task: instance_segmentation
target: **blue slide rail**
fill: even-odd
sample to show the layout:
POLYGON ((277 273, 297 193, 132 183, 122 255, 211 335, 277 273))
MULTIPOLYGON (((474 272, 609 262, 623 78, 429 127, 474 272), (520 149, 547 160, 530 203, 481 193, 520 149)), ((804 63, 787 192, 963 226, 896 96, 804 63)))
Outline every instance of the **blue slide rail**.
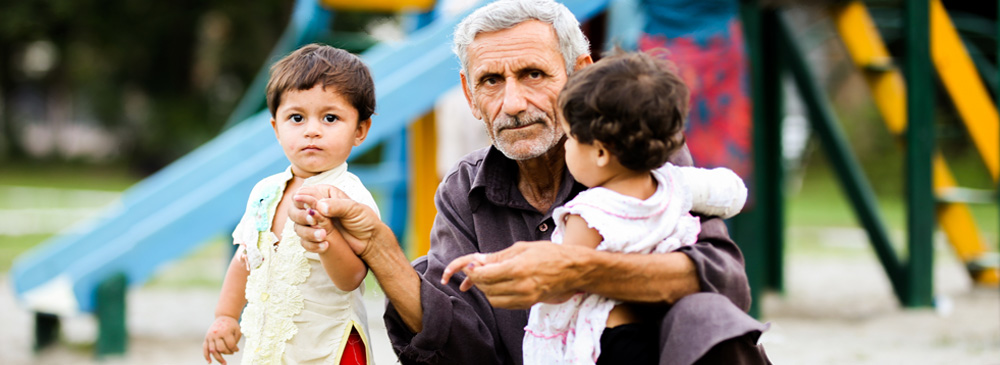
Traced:
MULTIPOLYGON (((118 273, 124 273, 130 286, 142 284, 163 264, 188 254, 211 238, 228 234, 242 215, 247 195, 256 182, 287 167, 288 163, 275 139, 269 123, 270 114, 264 110, 231 127, 212 140, 127 190, 118 206, 109 209, 96 219, 73 228, 20 256, 11 271, 13 287, 20 301, 34 311, 61 315, 95 311, 95 290, 101 282, 118 273)), ((358 156, 384 141, 386 161, 376 166, 351 165, 350 169, 381 197, 385 216, 405 216, 406 212, 390 200, 399 200, 400 186, 405 193, 406 177, 405 154, 400 137, 413 119, 431 110, 437 98, 459 82, 457 61, 451 52, 451 33, 462 16, 438 19, 411 34, 404 42, 378 44, 362 55, 371 68, 376 84, 377 111, 367 141, 353 151, 351 156, 358 156)), ((567 5, 581 21, 591 18, 608 6, 606 1, 565 1, 567 5)), ((330 17, 329 12, 314 6, 303 6, 316 1, 299 0, 293 19, 330 17)), ((294 31, 317 34, 313 28, 305 27, 294 31)), ((311 42, 312 38, 305 36, 296 39, 299 44, 311 42)))

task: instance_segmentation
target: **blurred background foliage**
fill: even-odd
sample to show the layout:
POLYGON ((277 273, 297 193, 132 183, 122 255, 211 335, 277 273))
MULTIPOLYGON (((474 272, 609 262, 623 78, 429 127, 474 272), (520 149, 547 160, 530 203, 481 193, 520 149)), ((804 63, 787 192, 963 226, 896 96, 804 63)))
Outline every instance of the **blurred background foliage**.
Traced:
MULTIPOLYGON (((15 0, 0 2, 0 161, 4 164, 63 162, 124 165, 139 176, 150 174, 217 135, 258 71, 263 67, 289 19, 293 1, 185 0, 167 2, 139 0, 15 0)), ((358 31, 386 15, 343 12, 335 17, 336 30, 358 31)))
MULTIPOLYGON (((3 158, 15 160, 26 158, 57 158, 58 148, 33 153, 23 137, 31 124, 85 123, 110 132, 117 148, 100 154, 104 160, 122 160, 143 173, 152 172, 194 148, 218 133, 227 116, 277 40, 288 19, 292 3, 285 1, 187 0, 164 2, 137 0, 34 0, 0 2, 0 81, 3 99, 3 158)), ((73 154, 63 151, 61 158, 74 158, 73 154)))

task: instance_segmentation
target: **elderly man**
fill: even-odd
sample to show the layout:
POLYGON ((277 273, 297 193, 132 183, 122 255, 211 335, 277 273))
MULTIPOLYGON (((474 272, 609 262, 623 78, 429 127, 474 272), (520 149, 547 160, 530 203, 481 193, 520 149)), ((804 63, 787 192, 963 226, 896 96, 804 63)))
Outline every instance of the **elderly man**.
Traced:
MULTIPOLYGON (((633 255, 612 253, 535 241, 547 241, 553 228, 552 211, 586 188, 571 177, 564 162, 563 133, 555 121, 556 99, 569 74, 592 63, 588 43, 572 14, 562 5, 549 0, 499 0, 469 15, 456 29, 454 49, 460 60, 462 87, 474 116, 484 122, 494 146, 469 154, 450 171, 437 191, 435 201, 438 211, 432 231, 430 252, 410 265, 391 232, 369 209, 330 187, 305 189, 296 196, 297 208, 289 212, 299 235, 313 242, 345 240, 369 266, 388 297, 385 319, 393 345, 403 363, 474 364, 522 364, 522 339, 530 305, 582 291, 630 302, 647 303, 659 320, 661 364, 720 363, 765 363, 767 359, 755 342, 764 327, 743 312, 749 307, 749 290, 740 251, 729 238, 721 219, 702 217, 702 232, 696 244, 668 254, 633 255), (458 256, 480 252, 491 265, 479 267, 467 278, 476 288, 462 291, 457 280, 442 285, 442 271, 458 256)), ((691 165, 686 149, 672 159, 674 164, 691 165)))

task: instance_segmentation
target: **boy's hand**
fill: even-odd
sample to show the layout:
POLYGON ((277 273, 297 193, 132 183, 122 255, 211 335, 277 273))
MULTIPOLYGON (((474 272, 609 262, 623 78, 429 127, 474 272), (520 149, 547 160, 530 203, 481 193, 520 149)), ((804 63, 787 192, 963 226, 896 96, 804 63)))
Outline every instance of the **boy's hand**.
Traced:
MULTIPOLYGON (((295 194, 297 196, 301 195, 304 203, 295 202, 289 209, 290 216, 294 213, 307 213, 303 216, 305 220, 302 224, 318 230, 323 230, 323 233, 336 231, 330 219, 318 213, 312 207, 321 199, 329 198, 333 195, 340 193, 335 187, 328 185, 304 186, 295 194)), ((325 234, 324 237, 309 239, 300 239, 300 243, 306 251, 321 254, 325 252, 329 247, 329 243, 325 234)), ((343 238, 337 235, 339 237, 331 237, 342 242, 343 238)))
POLYGON ((238 351, 237 345, 241 337, 240 327, 238 322, 235 318, 227 316, 218 316, 210 327, 206 334, 203 344, 203 351, 204 357, 208 364, 211 364, 213 356, 220 364, 227 364, 222 354, 230 355, 238 351))

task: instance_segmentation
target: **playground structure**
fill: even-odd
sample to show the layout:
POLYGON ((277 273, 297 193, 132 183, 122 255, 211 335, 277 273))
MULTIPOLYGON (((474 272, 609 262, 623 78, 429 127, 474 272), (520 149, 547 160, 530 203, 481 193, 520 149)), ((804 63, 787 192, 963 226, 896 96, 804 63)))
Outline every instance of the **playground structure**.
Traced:
POLYGON ((935 154, 933 115, 934 103, 933 95, 935 71, 951 97, 995 184, 997 180, 997 163, 1000 153, 998 122, 996 108, 940 0, 907 1, 904 9, 905 76, 900 72, 887 51, 863 2, 851 1, 836 5, 831 16, 853 62, 863 73, 888 130, 906 147, 907 260, 902 260, 891 245, 886 225, 881 218, 873 190, 852 153, 832 108, 816 82, 802 50, 780 10, 748 6, 744 10, 752 68, 755 131, 754 136, 758 209, 737 225, 737 237, 747 257, 748 272, 756 300, 762 288, 781 289, 783 228, 781 138, 781 76, 785 72, 790 74, 808 111, 808 119, 834 169, 851 205, 890 281, 897 297, 905 307, 932 306, 932 239, 936 220, 945 232, 949 242, 977 283, 996 286, 999 280, 997 258, 980 234, 966 204, 970 202, 996 204, 996 195, 959 188, 940 153, 935 154), (756 227, 748 235, 741 235, 739 227, 756 227))
MULTIPOLYGON (((933 108, 931 54, 940 76, 958 106, 995 183, 1000 169, 999 131, 996 110, 972 63, 950 58, 939 61, 936 50, 948 57, 961 57, 965 50, 938 0, 907 3, 907 81, 893 65, 860 1, 849 2, 834 13, 844 43, 872 86, 873 95, 890 130, 905 142, 908 157, 909 257, 904 263, 892 249, 872 192, 835 119, 779 9, 760 8, 752 1, 744 4, 744 20, 752 66, 756 157, 757 210, 734 221, 734 237, 744 250, 755 300, 763 288, 781 289, 783 228, 780 138, 781 102, 780 73, 790 71, 809 110, 809 119, 833 163, 842 184, 903 306, 931 306, 931 240, 935 215, 953 247, 978 282, 997 284, 997 264, 982 260, 990 251, 964 203, 956 200, 934 201, 955 196, 955 183, 941 157, 933 155, 933 135, 928 108, 933 108), (974 100, 964 109, 959 100, 974 100)), ((124 313, 125 289, 145 282, 159 266, 190 253, 209 238, 227 234, 238 221, 248 192, 256 181, 288 165, 273 136, 263 104, 266 64, 230 118, 230 127, 213 140, 126 191, 118 207, 30 251, 17 260, 11 275, 18 298, 36 314, 36 347, 54 341, 59 315, 95 313, 99 321, 98 354, 123 353, 127 344, 124 313)), ((434 152, 432 103, 443 93, 458 84, 457 64, 450 50, 450 34, 462 16, 445 17, 431 0, 365 2, 368 10, 413 12, 413 28, 405 42, 376 45, 361 54, 375 77, 378 108, 367 142, 353 151, 350 169, 375 193, 386 220, 399 237, 408 236, 411 256, 426 253, 433 214, 432 196, 437 184, 434 152), (373 165, 353 164, 353 159, 377 148, 382 161, 373 165)), ((303 44, 322 39, 334 10, 354 10, 361 2, 298 0, 286 31, 272 53, 271 61, 303 44)), ((617 9, 610 0, 563 1, 582 22, 617 9)), ((604 34, 599 38, 614 39, 621 34, 604 34)))

